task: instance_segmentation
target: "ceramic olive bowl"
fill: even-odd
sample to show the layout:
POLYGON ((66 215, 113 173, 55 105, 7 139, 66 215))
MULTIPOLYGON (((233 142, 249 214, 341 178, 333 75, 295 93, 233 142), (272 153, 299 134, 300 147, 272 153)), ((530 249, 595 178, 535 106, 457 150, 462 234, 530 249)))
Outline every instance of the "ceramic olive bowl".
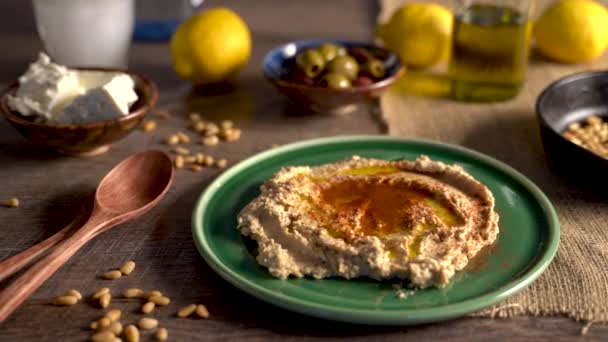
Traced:
MULTIPOLYGON (((113 119, 84 124, 62 124, 56 125, 37 122, 10 109, 7 103, 7 95, 14 94, 19 86, 18 82, 13 83, 2 95, 0 99, 0 111, 12 126, 16 129, 29 141, 45 148, 54 150, 64 154, 78 156, 88 156, 100 154, 108 151, 111 145, 125 137, 139 125, 151 108, 153 108, 158 98, 158 88, 154 82, 140 75, 128 74, 134 79, 136 92, 139 98, 137 102, 131 106, 129 114, 113 119)), ((125 72, 121 70, 101 68, 76 68, 82 70, 117 72, 125 72)))
POLYGON ((282 93, 298 105, 316 112, 347 112, 355 108, 357 104, 376 98, 400 77, 404 70, 398 57, 386 49, 368 43, 340 40, 311 40, 292 42, 276 47, 266 54, 263 63, 264 76, 282 93), (317 47, 323 43, 331 43, 343 46, 348 49, 355 48, 364 48, 383 61, 386 72, 383 78, 369 85, 344 89, 334 89, 291 82, 283 78, 289 72, 289 68, 293 66, 293 60, 298 53, 304 50, 317 47))
POLYGON ((568 76, 557 81, 548 86, 537 99, 536 110, 543 146, 549 162, 565 175, 581 178, 601 178, 605 184, 605 176, 608 172, 608 160, 564 138, 562 134, 570 124, 583 121, 587 116, 596 115, 608 120, 608 70, 598 72, 584 72, 568 76))

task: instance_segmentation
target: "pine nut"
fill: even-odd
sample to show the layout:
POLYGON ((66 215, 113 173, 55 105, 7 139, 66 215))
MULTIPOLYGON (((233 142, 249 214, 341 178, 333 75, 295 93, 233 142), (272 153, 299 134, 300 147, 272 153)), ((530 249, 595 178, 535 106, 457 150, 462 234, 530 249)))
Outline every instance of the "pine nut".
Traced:
POLYGON ((97 299, 101 298, 101 296, 107 293, 110 293, 110 289, 106 287, 102 288, 101 288, 95 292, 91 298, 93 299, 97 299))
POLYGON ((214 158, 212 156, 206 155, 208 156, 205 156, 203 164, 205 166, 209 166, 213 165, 214 161, 214 158))
POLYGON ((218 134, 219 132, 220 131, 218 126, 214 123, 207 123, 205 131, 205 136, 213 136, 218 134))
POLYGON ((19 207, 20 205, 19 199, 15 198, 17 197, 12 197, 14 198, 7 199, 4 204, 4 205, 8 207, 15 208, 19 207))
POLYGON ((155 307, 155 303, 153 302, 148 302, 141 306, 141 312, 147 314, 151 313, 154 309, 155 307))
POLYGON ((193 128, 196 132, 201 133, 202 133, 206 130, 207 124, 203 121, 198 121, 193 124, 193 128))
POLYGON ((179 169, 184 167, 184 157, 180 155, 177 155, 175 159, 175 167, 179 169))
POLYGON ((113 342, 116 336, 110 331, 105 330, 107 331, 102 331, 95 334, 91 337, 91 341, 96 342, 113 342))
POLYGON ((184 162, 187 163, 196 163, 197 159, 196 156, 187 156, 185 157, 184 158, 184 162))
POLYGON ((131 324, 126 327, 124 331, 124 334, 127 342, 139 342, 140 338, 139 337, 139 331, 136 326, 131 324))
POLYGON ((182 132, 179 132, 175 134, 178 138, 180 143, 182 143, 186 144, 190 142, 190 137, 186 134, 182 132))
POLYGON ((170 113, 167 111, 160 111, 156 113, 156 115, 159 119, 164 120, 168 119, 170 117, 170 113))
POLYGON ((222 169, 226 168, 228 163, 226 159, 224 158, 220 158, 222 159, 218 159, 215 164, 218 168, 222 169))
POLYGON ((151 296, 148 300, 153 303, 160 306, 167 306, 170 302, 170 298, 169 298, 165 296, 151 296))
POLYGON ((168 330, 165 328, 159 328, 157 332, 156 337, 158 341, 166 341, 168 338, 168 330))
POLYGON ((140 319, 139 324, 140 329, 146 330, 150 330, 156 328, 158 325, 158 320, 157 320, 153 318, 145 317, 140 319))
POLYGON ((233 128, 228 131, 226 137, 226 141, 228 141, 230 142, 239 140, 241 136, 241 130, 237 128, 233 128))
POLYGON ((75 297, 80 301, 82 298, 82 294, 78 291, 75 289, 71 289, 67 291, 65 295, 67 296, 71 296, 75 297))
POLYGON ((121 271, 117 270, 112 270, 114 271, 110 271, 103 274, 102 277, 103 278, 107 280, 115 280, 121 277, 122 275, 121 271))
POLYGON ((138 288, 129 288, 123 292, 123 296, 127 298, 137 298, 142 297, 143 293, 144 293, 143 290, 142 290, 138 288))
POLYGON ((105 317, 100 318, 96 323, 97 323, 97 329, 102 330, 100 329, 104 329, 110 326, 112 322, 110 318, 103 316, 105 317))
POLYGON ((190 316, 193 312, 194 313, 197 307, 197 305, 195 304, 190 304, 180 309, 177 314, 178 317, 183 318, 190 316))
POLYGON ((112 331, 115 335, 119 335, 122 333, 123 329, 122 325, 120 322, 116 321, 114 322, 112 322, 108 328, 108 330, 112 331))
POLYGON ((209 136, 202 138, 202 144, 208 146, 214 146, 218 145, 219 141, 219 138, 215 135, 211 135, 213 136, 209 136))
POLYGON ((233 128, 234 124, 233 121, 229 120, 223 120, 220 124, 220 126, 221 128, 226 130, 227 129, 233 128))
POLYGON ((169 145, 175 145, 179 143, 179 139, 176 135, 172 135, 167 138, 166 139, 166 143, 169 145))
POLYGON ((155 121, 148 121, 143 124, 142 129, 146 132, 150 132, 156 129, 157 126, 155 121))
POLYGON ((197 164, 194 164, 189 167, 189 168, 191 171, 198 172, 202 171, 202 166, 201 166, 197 164))
POLYGON ((58 306, 70 306, 75 304, 78 302, 78 298, 74 296, 66 295, 67 296, 62 296, 56 297, 53 301, 53 305, 58 306))
POLYGON ((113 309, 111 310, 110 310, 104 315, 108 318, 113 322, 115 322, 119 320, 121 316, 122 313, 121 310, 117 309, 113 309))
POLYGON ((178 154, 181 155, 186 155, 190 154, 190 150, 186 148, 179 146, 177 147, 176 147, 174 151, 178 154))
POLYGON ((102 308, 105 308, 109 306, 111 301, 111 297, 110 293, 106 293, 99 298, 99 303, 102 308))
POLYGON ((203 164, 205 159, 205 155, 202 153, 197 153, 195 157, 196 157, 196 162, 197 164, 201 164, 201 165, 203 164))
POLYGON ((123 275, 127 275, 131 273, 135 268, 136 264, 132 261, 128 261, 120 267, 120 271, 123 275))
POLYGON ((196 308, 196 313, 199 317, 203 318, 207 318, 209 317, 209 313, 205 305, 199 304, 196 308))
POLYGON ((190 121, 195 122, 200 121, 201 119, 201 115, 199 113, 195 112, 191 112, 189 115, 189 117, 190 121))
POLYGON ((154 291, 149 291, 144 293, 143 296, 144 298, 149 299, 150 297, 157 296, 161 296, 163 295, 162 292, 161 292, 157 290, 152 290, 154 291))

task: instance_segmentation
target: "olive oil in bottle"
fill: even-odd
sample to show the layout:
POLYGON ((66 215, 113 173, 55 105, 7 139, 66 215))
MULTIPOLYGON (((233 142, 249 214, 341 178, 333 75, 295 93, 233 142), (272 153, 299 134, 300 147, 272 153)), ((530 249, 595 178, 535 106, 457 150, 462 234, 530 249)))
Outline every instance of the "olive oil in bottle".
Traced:
POLYGON ((531 25, 528 14, 529 8, 521 12, 513 8, 482 4, 475 4, 463 10, 455 16, 451 56, 448 68, 448 73, 451 79, 451 94, 454 99, 466 101, 497 101, 509 99, 517 95, 524 82, 528 59, 531 30, 531 25))

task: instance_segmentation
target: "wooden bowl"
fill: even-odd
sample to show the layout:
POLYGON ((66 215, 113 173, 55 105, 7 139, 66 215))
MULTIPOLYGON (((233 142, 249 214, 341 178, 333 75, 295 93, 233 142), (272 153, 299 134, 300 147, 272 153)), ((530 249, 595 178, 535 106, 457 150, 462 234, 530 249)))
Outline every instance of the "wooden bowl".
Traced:
POLYGON ((377 98, 404 73, 404 69, 398 57, 388 50, 369 43, 340 40, 308 40, 288 43, 275 48, 266 54, 263 64, 264 75, 278 90, 298 105, 316 112, 347 112, 355 108, 357 104, 377 98), (347 48, 363 48, 371 51, 373 55, 381 56, 385 66, 386 74, 382 79, 367 86, 342 89, 334 89, 291 82, 282 78, 288 73, 295 55, 304 50, 317 47, 323 43, 331 43, 343 46, 347 48))
POLYGON ((605 122, 608 118, 608 71, 578 73, 558 80, 547 87, 539 96, 536 103, 536 112, 545 153, 550 164, 561 174, 580 180, 600 180, 601 183, 605 183, 605 177, 608 172, 608 159, 592 152, 564 138, 562 134, 571 123, 584 121, 586 117, 593 115, 602 116, 605 122))
MULTIPOLYGON (((20 84, 16 81, 5 90, 0 99, 0 111, 7 121, 29 141, 42 147, 54 150, 64 154, 76 156, 88 156, 100 154, 108 151, 111 144, 125 137, 140 124, 150 109, 154 107, 158 98, 158 89, 155 83, 142 75, 129 74, 135 82, 135 90, 139 98, 137 102, 132 105, 129 114, 113 119, 84 124, 58 124, 58 125, 35 122, 31 118, 23 116, 9 108, 7 99, 9 94, 14 95, 20 84)), ((118 72, 126 72, 118 69, 96 68, 76 68, 80 70, 118 72)))

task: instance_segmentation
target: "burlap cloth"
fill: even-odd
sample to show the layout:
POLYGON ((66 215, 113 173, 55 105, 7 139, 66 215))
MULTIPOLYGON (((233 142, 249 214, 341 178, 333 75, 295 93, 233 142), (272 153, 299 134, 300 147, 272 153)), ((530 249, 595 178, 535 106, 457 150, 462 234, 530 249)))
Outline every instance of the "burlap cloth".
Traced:
MULTIPOLYGON (((608 69, 608 52, 603 57, 592 63, 572 66, 553 63, 534 56, 529 66, 526 86, 518 97, 510 101, 492 104, 479 104, 461 103, 451 100, 407 94, 398 86, 390 90, 381 100, 381 111, 390 135, 413 138, 424 138, 465 146, 487 154, 507 163, 533 180, 550 198, 557 210, 561 226, 560 246, 556 257, 545 273, 528 288, 494 308, 475 314, 480 316, 503 317, 518 315, 564 315, 579 320, 608 322, 608 201, 606 196, 566 183, 546 165, 534 111, 535 100, 543 88, 556 79, 572 73, 587 70, 608 69)), ((404 0, 380 0, 381 10, 379 21, 383 22, 404 0)), ((537 6, 536 13, 540 12, 547 2, 541 1, 537 6)))

